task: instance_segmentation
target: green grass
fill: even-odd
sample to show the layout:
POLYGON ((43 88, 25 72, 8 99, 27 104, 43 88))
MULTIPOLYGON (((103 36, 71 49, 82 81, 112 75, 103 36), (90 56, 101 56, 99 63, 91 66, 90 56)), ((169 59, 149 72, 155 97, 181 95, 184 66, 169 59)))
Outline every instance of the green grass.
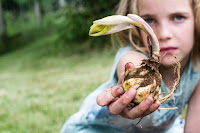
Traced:
POLYGON ((50 37, 45 38, 33 42, 29 45, 25 47, 7 54, 0 57, 0 108, 0 133, 15 133, 13 132, 21 133, 34 133, 38 132, 47 133, 45 132, 52 133, 59 132, 66 119, 71 115, 78 110, 84 98, 97 87, 108 79, 116 50, 108 50, 98 51, 96 50, 83 53, 75 53, 68 54, 68 51, 55 54, 51 54, 51 50, 48 46, 48 42, 51 41, 50 37))

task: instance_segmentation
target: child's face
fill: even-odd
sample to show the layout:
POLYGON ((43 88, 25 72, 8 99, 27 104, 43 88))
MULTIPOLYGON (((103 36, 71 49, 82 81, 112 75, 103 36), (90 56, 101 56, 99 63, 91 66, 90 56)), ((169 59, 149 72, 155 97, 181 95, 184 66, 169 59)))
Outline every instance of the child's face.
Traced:
MULTIPOLYGON (((140 16, 151 26, 155 33, 158 39, 160 46, 160 52, 161 56, 165 54, 167 55, 164 58, 161 63, 164 66, 171 66, 174 62, 175 58, 171 55, 173 54, 178 58, 182 65, 184 65, 188 62, 189 55, 193 47, 194 39, 194 18, 193 13, 189 0, 138 0, 138 6, 139 16, 140 16)), ((144 32, 143 31, 141 34, 144 42, 147 47, 146 36, 144 32)))

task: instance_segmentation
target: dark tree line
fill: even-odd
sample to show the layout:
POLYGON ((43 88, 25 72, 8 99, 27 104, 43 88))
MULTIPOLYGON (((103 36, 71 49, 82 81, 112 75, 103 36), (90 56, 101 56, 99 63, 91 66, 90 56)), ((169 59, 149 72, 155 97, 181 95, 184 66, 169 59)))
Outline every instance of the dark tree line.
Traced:
MULTIPOLYGON (((79 41, 83 41, 89 39, 88 32, 93 20, 100 18, 113 14, 118 1, 98 0, 0 0, 0 51, 9 51, 11 45, 8 46, 12 37, 9 36, 7 29, 7 22, 12 20, 7 20, 5 16, 5 12, 8 12, 17 18, 20 18, 20 14, 27 12, 31 12, 34 14, 37 26, 39 29, 44 22, 48 24, 47 28, 51 27, 58 36, 56 42, 62 45, 67 45, 65 44, 71 45, 67 42, 79 41), (45 16, 47 16, 46 18, 49 18, 49 12, 53 12, 54 15, 52 17, 48 22, 45 21, 45 16)), ((102 37, 97 39, 100 43, 108 39, 108 37, 102 37)))

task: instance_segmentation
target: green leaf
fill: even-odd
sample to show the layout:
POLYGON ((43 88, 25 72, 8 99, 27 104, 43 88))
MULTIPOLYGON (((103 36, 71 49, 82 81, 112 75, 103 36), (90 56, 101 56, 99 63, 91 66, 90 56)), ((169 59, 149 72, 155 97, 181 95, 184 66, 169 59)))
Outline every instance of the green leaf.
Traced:
POLYGON ((90 28, 89 35, 92 36, 99 36, 103 35, 109 31, 113 26, 111 25, 105 25, 93 24, 90 28))

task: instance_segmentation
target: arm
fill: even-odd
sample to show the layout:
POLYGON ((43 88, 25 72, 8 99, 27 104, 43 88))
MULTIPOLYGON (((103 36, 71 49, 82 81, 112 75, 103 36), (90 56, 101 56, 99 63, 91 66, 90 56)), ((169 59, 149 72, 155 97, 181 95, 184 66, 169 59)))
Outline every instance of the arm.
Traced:
POLYGON ((133 63, 135 67, 139 66, 141 63, 141 61, 145 58, 141 56, 143 55, 139 55, 138 53, 130 52, 132 53, 128 53, 123 56, 122 57, 119 62, 117 68, 117 74, 119 78, 121 74, 124 73, 126 63, 131 62, 133 63))
POLYGON ((125 118, 132 119, 142 117, 151 113, 158 109, 158 108, 160 105, 161 104, 157 102, 153 104, 152 105, 153 100, 152 98, 148 98, 142 102, 137 106, 133 108, 128 108, 128 104, 132 101, 136 94, 136 90, 132 88, 130 88, 127 92, 123 93, 122 85, 122 81, 124 77, 124 68, 125 64, 129 62, 133 62, 134 66, 138 66, 143 58, 142 56, 137 53, 127 53, 121 58, 118 64, 117 72, 119 79, 118 84, 115 86, 107 89, 103 92, 97 97, 97 103, 101 106, 108 106, 108 109, 111 114, 118 115, 118 114, 125 118))
POLYGON ((199 114, 200 108, 200 80, 196 88, 191 97, 189 102, 187 114, 186 119, 185 128, 184 126, 185 133, 195 133, 199 131, 200 131, 200 125, 199 127, 200 119, 200 112, 199 114))

